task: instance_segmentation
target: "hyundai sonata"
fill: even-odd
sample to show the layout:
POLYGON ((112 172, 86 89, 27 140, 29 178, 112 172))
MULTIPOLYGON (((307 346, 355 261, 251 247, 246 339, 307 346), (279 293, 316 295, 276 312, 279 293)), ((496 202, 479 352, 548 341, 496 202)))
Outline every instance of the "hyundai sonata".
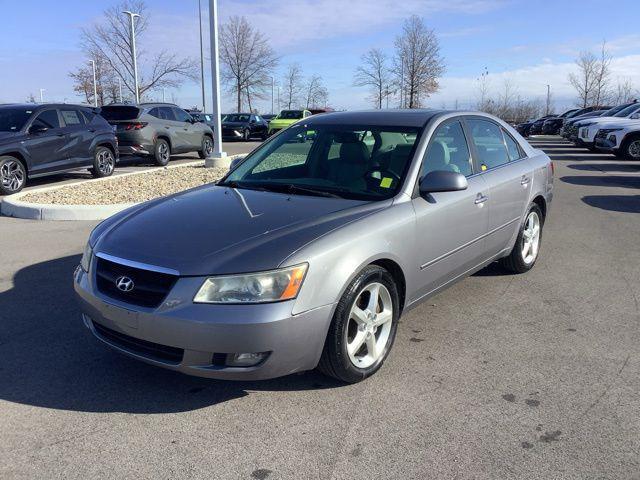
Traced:
POLYGON ((113 348, 145 362, 194 375, 225 379, 265 379, 316 368, 345 382, 357 382, 379 370, 392 348, 400 316, 443 288, 497 260, 513 272, 525 272, 533 267, 539 254, 542 230, 552 196, 553 165, 544 153, 534 149, 507 124, 487 114, 423 110, 332 113, 304 119, 272 137, 235 166, 220 182, 138 205, 99 224, 91 234, 74 281, 86 325, 96 337, 113 348))

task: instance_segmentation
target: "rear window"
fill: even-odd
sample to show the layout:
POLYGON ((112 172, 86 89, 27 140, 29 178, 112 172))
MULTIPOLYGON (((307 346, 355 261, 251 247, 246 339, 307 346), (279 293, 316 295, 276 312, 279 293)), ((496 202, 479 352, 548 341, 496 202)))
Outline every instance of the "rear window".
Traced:
POLYGON ((106 106, 101 109, 100 113, 107 121, 111 121, 130 120, 138 118, 140 113, 140 109, 136 107, 132 106, 106 106))

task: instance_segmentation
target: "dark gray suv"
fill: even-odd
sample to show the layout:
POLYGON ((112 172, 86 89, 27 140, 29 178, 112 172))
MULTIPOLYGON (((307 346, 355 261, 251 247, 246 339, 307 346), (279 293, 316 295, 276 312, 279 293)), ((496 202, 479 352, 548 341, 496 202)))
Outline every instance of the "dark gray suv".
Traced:
POLYGON ((197 121, 186 111, 172 104, 160 103, 145 103, 137 105, 110 105, 102 108, 101 115, 112 125, 116 127, 116 133, 119 143, 119 151, 121 155, 131 155, 152 156, 157 164, 163 166, 167 164, 172 154, 192 152, 198 152, 200 157, 204 159, 213 152, 213 130, 205 124, 197 121))

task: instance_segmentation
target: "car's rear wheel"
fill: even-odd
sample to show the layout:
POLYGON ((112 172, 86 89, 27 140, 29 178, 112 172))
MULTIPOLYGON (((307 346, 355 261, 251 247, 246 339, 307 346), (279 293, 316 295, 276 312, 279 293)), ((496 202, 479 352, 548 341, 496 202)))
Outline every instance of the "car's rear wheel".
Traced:
POLYGON ((17 158, 10 156, 0 156, 0 194, 5 195, 9 195, 17 193, 21 191, 25 185, 27 176, 24 165, 17 158))
POLYGON ((205 135, 202 141, 202 145, 201 149, 198 153, 200 158, 203 159, 210 157, 213 152, 213 142, 212 138, 207 135, 205 135))
POLYGON ((115 157, 112 151, 106 147, 98 146, 94 154, 93 167, 89 170, 93 176, 97 178, 107 177, 113 174, 115 167, 115 157))
POLYGON ((349 383, 356 383, 370 376, 380 369, 391 349, 395 338, 399 314, 399 297, 396 284, 388 271, 376 265, 370 265, 361 271, 349 285, 337 305, 327 336, 318 369, 325 374, 349 383))
POLYGON ((167 141, 163 139, 157 139, 155 146, 154 155, 155 163, 160 166, 165 166, 169 163, 171 152, 170 147, 167 141))
POLYGON ((640 160, 640 136, 633 136, 633 137, 626 139, 621 146, 621 151, 623 152, 624 158, 631 160, 640 160))
POLYGON ((523 273, 531 269, 534 265, 538 257, 541 240, 544 218, 538 204, 532 204, 530 207, 524 222, 520 229, 516 242, 510 255, 500 260, 504 267, 516 273, 523 273))

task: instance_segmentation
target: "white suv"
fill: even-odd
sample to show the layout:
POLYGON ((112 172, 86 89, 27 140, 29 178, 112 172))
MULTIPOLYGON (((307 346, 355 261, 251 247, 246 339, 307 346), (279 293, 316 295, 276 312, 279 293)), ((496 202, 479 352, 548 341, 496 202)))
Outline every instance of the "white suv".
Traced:
POLYGON ((597 149, 612 152, 619 158, 623 158, 631 160, 640 160, 640 120, 634 120, 602 125, 595 137, 595 145, 597 149))
POLYGON ((624 123, 626 121, 635 121, 640 119, 640 103, 633 103, 622 109, 612 116, 591 118, 583 120, 577 123, 578 129, 578 145, 586 147, 593 150, 595 149, 595 140, 596 134, 600 129, 605 128, 605 124, 611 123, 616 125, 624 123))

